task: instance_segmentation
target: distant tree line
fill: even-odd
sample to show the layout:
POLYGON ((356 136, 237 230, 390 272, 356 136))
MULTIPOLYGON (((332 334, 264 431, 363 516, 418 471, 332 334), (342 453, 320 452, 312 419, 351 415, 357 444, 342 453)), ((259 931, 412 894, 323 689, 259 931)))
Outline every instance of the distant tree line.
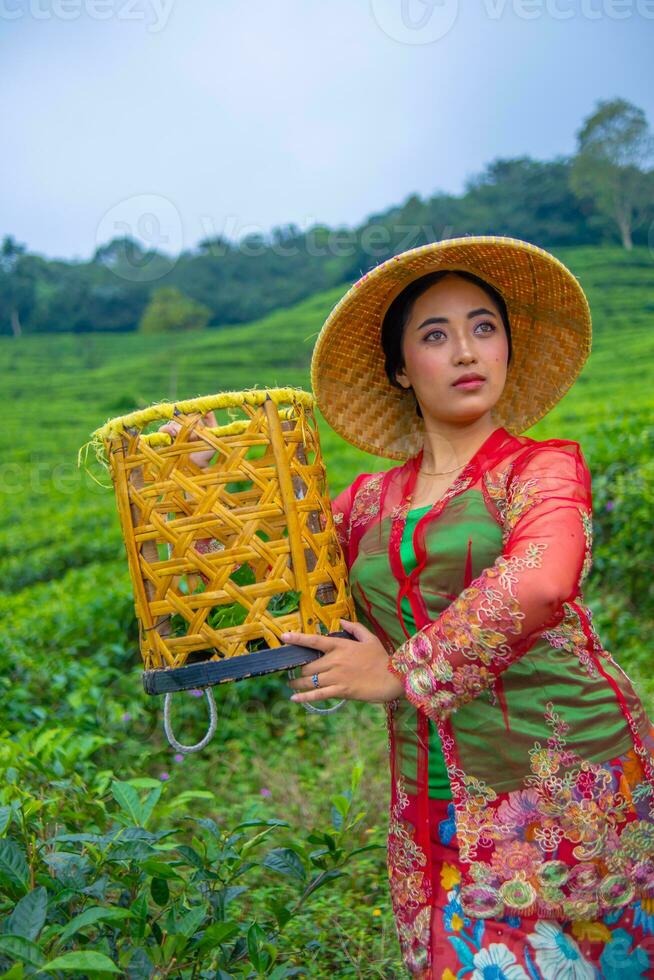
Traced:
POLYGON ((437 240, 471 234, 497 234, 521 238, 547 249, 572 245, 618 244, 628 251, 635 245, 654 246, 654 142, 643 110, 621 99, 600 101, 578 131, 576 153, 541 162, 527 156, 492 161, 483 172, 468 181, 461 196, 439 193, 425 199, 413 193, 401 205, 371 216, 357 228, 316 226, 302 233, 294 224, 274 228, 269 235, 247 235, 235 242, 221 236, 208 238, 175 258, 145 249, 132 237, 117 238, 97 249, 90 262, 51 260, 29 252, 11 236, 5 236, 0 249, 0 334, 69 332, 144 331, 195 329, 247 322, 280 307, 288 306, 319 291, 355 280, 372 267, 398 252, 437 240))

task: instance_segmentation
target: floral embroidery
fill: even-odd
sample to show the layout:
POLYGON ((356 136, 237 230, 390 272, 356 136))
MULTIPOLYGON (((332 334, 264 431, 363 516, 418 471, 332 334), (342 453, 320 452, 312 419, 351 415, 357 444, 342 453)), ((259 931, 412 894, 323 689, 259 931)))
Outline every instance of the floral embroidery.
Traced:
POLYGON ((492 567, 485 571, 484 580, 498 579, 499 590, 487 584, 480 587, 474 582, 462 591, 443 616, 405 641, 391 657, 389 666, 398 674, 406 676, 407 697, 435 720, 489 687, 495 680, 494 667, 509 662, 515 654, 513 646, 507 642, 507 634, 521 634, 524 616, 515 593, 518 571, 540 567, 547 543, 532 543, 527 546, 523 557, 499 555, 492 567), (463 659, 474 661, 467 665, 463 659))
MULTIPOLYGON (((645 898, 654 888, 654 827, 651 820, 638 818, 610 768, 584 759, 567 747, 565 735, 569 727, 548 701, 545 719, 552 731, 545 747, 537 740, 529 752, 532 773, 525 778, 525 788, 505 794, 498 806, 498 795, 481 781, 459 773, 464 803, 456 811, 457 838, 462 861, 469 863, 469 883, 463 886, 460 899, 465 912, 474 917, 486 917, 512 910, 554 918, 561 916, 576 919, 595 917, 599 912, 621 907, 633 899, 638 890, 645 898), (564 841, 571 847, 572 861, 557 858, 564 841), (480 859, 478 851, 494 847, 490 860, 480 859)), ((630 778, 637 782, 641 775, 639 766, 630 778)))
POLYGON ((563 602, 564 617, 561 623, 552 629, 543 631, 541 635, 548 641, 553 648, 575 654, 589 676, 594 678, 597 674, 597 667, 587 648, 588 641, 581 624, 579 612, 568 603, 563 602))
POLYGON ((439 505, 450 499, 454 496, 464 491, 472 483, 472 476, 464 476, 465 468, 454 482, 450 488, 439 500, 439 505))
POLYGON ((499 516, 503 532, 503 543, 506 544, 509 536, 518 521, 535 502, 538 489, 538 483, 532 479, 510 481, 512 467, 510 465, 494 475, 490 470, 485 472, 483 478, 485 487, 489 497, 493 500, 499 516))
POLYGON ((334 527, 337 540, 343 551, 345 553, 349 535, 349 531, 346 525, 344 512, 340 511, 333 511, 333 517, 334 527))
POLYGON ((511 467, 509 466, 497 473, 490 469, 484 472, 483 477, 483 482, 486 494, 493 501, 502 525, 506 527, 507 487, 508 480, 511 472, 511 467))
MULTIPOLYGON (((443 902, 441 940, 451 945, 455 958, 439 975, 445 980, 466 976, 473 980, 485 980, 490 977, 500 980, 534 980, 537 976, 545 980, 579 980, 598 977, 597 961, 606 980, 621 980, 625 977, 645 977, 650 966, 650 958, 642 939, 654 932, 654 917, 644 910, 653 903, 637 903, 614 910, 599 920, 574 920, 565 925, 555 920, 537 919, 527 925, 517 914, 498 917, 497 923, 505 922, 518 931, 503 942, 495 940, 502 930, 492 931, 484 919, 467 916, 460 902, 461 876, 459 867, 443 860, 438 878, 448 900, 443 902), (586 958, 582 944, 593 943, 600 946, 600 950, 586 958), (611 929, 617 922, 620 927, 611 929)), ((439 832, 441 842, 448 842, 439 832)))
MULTIPOLYGON (((391 812, 390 826, 396 838, 396 845, 394 867, 402 869, 406 873, 410 872, 416 864, 426 867, 427 861, 426 856, 413 839, 407 832, 408 823, 402 819, 401 812, 408 804, 408 799, 404 787, 404 782, 401 775, 398 779, 397 795, 398 799, 391 812)), ((422 901, 426 896, 426 892, 421 892, 421 885, 411 892, 411 900, 418 902, 422 901)), ((404 900, 408 900, 407 895, 404 900)))
POLYGON ((415 974, 426 968, 431 916, 431 883, 427 856, 414 840, 412 824, 402 818, 401 811, 408 806, 408 798, 405 791, 403 778, 399 775, 396 788, 397 800, 390 813, 388 840, 388 865, 390 893, 396 916, 398 936, 408 968, 415 974))
POLYGON ((394 507, 390 514, 390 518, 391 524, 406 516, 410 507, 410 501, 408 498, 405 502, 394 507))
POLYGON ((585 536, 585 554, 583 566, 580 574, 579 589, 584 584, 592 567, 593 560, 592 555, 593 528, 592 519, 592 514, 587 510, 580 507, 579 510, 581 516, 583 528, 585 536))
POLYGON ((372 476, 357 492, 352 505, 350 519, 350 526, 353 527, 366 523, 379 513, 380 491, 384 473, 380 473, 372 476))
POLYGON ((536 502, 536 498, 539 487, 537 481, 530 479, 522 480, 516 480, 508 484, 504 528, 507 534, 511 532, 519 520, 530 507, 536 502))
POLYGON ((541 856, 539 849, 532 844, 524 841, 515 840, 501 843, 492 855, 491 862, 492 867, 501 874, 503 878, 510 878, 518 871, 529 877, 535 873, 540 862, 541 856))

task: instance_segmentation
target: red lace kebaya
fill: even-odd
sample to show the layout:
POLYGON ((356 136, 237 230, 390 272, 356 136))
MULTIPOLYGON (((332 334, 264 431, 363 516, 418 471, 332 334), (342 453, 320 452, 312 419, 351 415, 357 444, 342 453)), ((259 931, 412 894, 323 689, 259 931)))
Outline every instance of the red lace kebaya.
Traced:
POLYGON ((382 473, 363 473, 332 502, 337 531, 346 559, 359 620, 375 632, 389 653, 388 669, 404 681, 406 696, 387 705, 391 779, 388 865, 391 895, 405 962, 415 977, 435 977, 430 939, 434 926, 433 829, 428 791, 429 727, 437 731, 450 782, 459 861, 459 909, 470 920, 496 920, 503 916, 532 916, 557 923, 586 921, 625 908, 633 899, 654 902, 654 729, 628 676, 602 645, 581 591, 592 564, 592 498, 590 473, 578 442, 560 439, 537 440, 496 428, 436 504, 417 521, 414 534, 415 566, 407 575, 399 555, 403 531, 423 453, 382 473), (408 600, 414 622, 407 627, 403 610, 408 600))

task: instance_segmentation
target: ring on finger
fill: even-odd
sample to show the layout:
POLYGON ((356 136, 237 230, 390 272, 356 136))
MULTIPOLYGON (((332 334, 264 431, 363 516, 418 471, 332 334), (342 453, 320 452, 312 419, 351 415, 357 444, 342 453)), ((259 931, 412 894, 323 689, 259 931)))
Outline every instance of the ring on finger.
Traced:
POLYGON ((318 688, 319 686, 319 678, 317 673, 312 674, 312 680, 314 688, 318 688))

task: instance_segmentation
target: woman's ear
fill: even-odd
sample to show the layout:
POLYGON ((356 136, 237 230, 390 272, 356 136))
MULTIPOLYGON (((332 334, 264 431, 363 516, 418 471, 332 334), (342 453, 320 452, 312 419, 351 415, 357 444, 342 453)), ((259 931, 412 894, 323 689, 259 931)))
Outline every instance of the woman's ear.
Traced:
POLYGON ((400 386, 406 390, 410 389, 411 385, 405 370, 403 367, 395 372, 395 376, 396 380, 400 386))

